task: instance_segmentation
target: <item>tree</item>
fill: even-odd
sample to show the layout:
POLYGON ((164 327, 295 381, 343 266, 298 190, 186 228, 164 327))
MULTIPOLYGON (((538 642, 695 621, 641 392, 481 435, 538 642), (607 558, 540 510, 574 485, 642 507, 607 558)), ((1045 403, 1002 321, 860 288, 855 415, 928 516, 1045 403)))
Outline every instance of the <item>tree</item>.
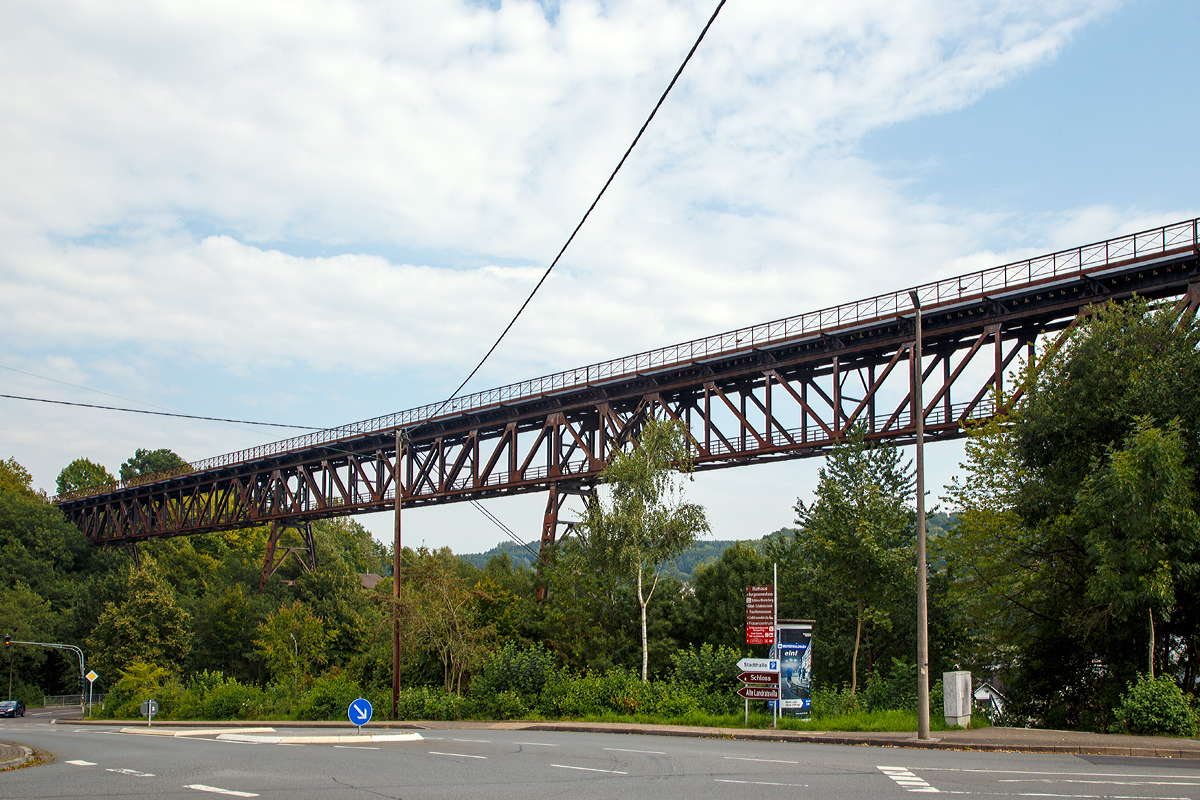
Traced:
POLYGON ((57 494, 62 495, 83 490, 93 487, 115 482, 115 478, 101 465, 82 457, 73 461, 59 473, 56 482, 57 494))
POLYGON ((855 636, 851 668, 851 693, 856 693, 858 657, 865 625, 889 627, 891 601, 898 589, 909 590, 915 569, 913 491, 912 469, 901 464, 899 451, 893 447, 882 447, 866 442, 864 427, 857 426, 831 451, 820 471, 815 500, 808 506, 798 499, 795 509, 801 531, 796 540, 801 554, 815 569, 819 580, 845 595, 854 610, 855 636))
POLYGON ((1164 430, 1154 426, 1149 417, 1139 417, 1121 449, 1116 450, 1088 476, 1077 498, 1079 520, 1087 531, 1084 537, 1094 569, 1087 581, 1087 596, 1105 606, 1105 611, 1123 621, 1144 612, 1148 621, 1148 675, 1155 677, 1155 617, 1169 621, 1176 597, 1175 585, 1196 571, 1196 557, 1200 544, 1200 519, 1193 507, 1192 471, 1185 466, 1181 428, 1175 420, 1164 430))
POLYGON ((32 492, 31 486, 32 478, 30 473, 12 457, 6 460, 0 461, 0 490, 15 490, 27 492, 32 492))
POLYGON ((480 624, 480 601, 485 597, 478 582, 466 581, 458 572, 466 562, 453 556, 448 548, 433 553, 423 547, 414 554, 413 563, 404 566, 412 575, 412 583, 407 586, 402 601, 407 607, 407 617, 415 626, 419 639, 436 653, 443 667, 443 683, 445 690, 461 692, 463 675, 482 659, 494 635, 494 628, 480 624))
POLYGON ((1059 349, 1048 348, 1023 371, 1020 400, 1005 418, 971 432, 966 476, 949 492, 960 522, 947 538, 944 552, 980 658, 1004 673, 1014 712, 1051 727, 1106 729, 1125 683, 1145 668, 1147 648, 1158 647, 1165 668, 1191 691, 1200 679, 1200 594, 1196 558, 1178 547, 1182 533, 1146 521, 1183 504, 1197 511, 1200 454, 1200 328, 1195 317, 1136 298, 1124 304, 1109 304, 1078 323, 1059 349), (1178 451, 1171 458, 1170 427, 1179 426, 1178 451), (1155 459, 1189 470, 1150 468, 1155 459), (1183 499, 1183 483, 1191 484, 1191 501, 1183 499), (1152 612, 1155 644, 1149 643, 1152 612), (1173 474, 1168 483, 1152 478, 1173 474))
POLYGON ((177 605, 174 589, 159 575, 156 562, 148 557, 142 559, 141 568, 128 568, 126 598, 122 603, 107 602, 87 642, 92 661, 100 674, 114 675, 139 660, 179 672, 186 662, 191 646, 191 616, 177 605))
POLYGON ((684 501, 681 474, 692 470, 692 453, 687 429, 680 423, 648 418, 636 443, 614 451, 601 475, 608 497, 600 496, 589 504, 579 526, 591 558, 602 568, 633 578, 640 608, 642 648, 642 679, 648 680, 649 651, 647 632, 647 607, 657 587, 665 564, 689 548, 700 534, 710 531, 703 507, 684 501))
POLYGON ((257 637, 254 641, 257 651, 266 661, 268 670, 278 685, 285 686, 289 678, 294 692, 299 691, 302 682, 306 687, 311 682, 313 673, 324 667, 327 662, 327 650, 329 635, 321 618, 315 615, 310 607, 299 600, 289 605, 282 606, 269 616, 256 630, 257 637))
POLYGON ((180 467, 189 467, 188 463, 172 451, 164 448, 151 451, 139 448, 134 455, 122 464, 120 468, 120 480, 128 480, 132 478, 156 473, 180 467))

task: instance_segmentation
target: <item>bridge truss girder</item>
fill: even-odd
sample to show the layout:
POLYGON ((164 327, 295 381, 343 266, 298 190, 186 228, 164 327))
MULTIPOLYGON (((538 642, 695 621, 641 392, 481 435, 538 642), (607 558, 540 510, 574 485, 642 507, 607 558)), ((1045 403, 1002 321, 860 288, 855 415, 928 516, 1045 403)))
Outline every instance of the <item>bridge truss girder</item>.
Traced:
MULTIPOLYGON (((869 438, 905 444, 914 438, 913 319, 904 315, 705 361, 695 361, 602 384, 430 421, 410 429, 398 460, 394 432, 388 431, 59 504, 91 542, 110 544, 263 525, 295 527, 319 519, 393 509, 397 483, 406 508, 550 490, 542 533, 543 547, 559 538, 561 500, 567 493, 590 493, 613 450, 635 438, 648 413, 678 420, 687 426, 696 449, 696 469, 705 470, 819 455, 831 448, 854 424, 864 424, 869 438)), ((1098 302, 1132 296, 1179 297, 1193 312, 1198 302, 1197 252, 1189 250, 1111 270, 925 311, 922 373, 926 437, 936 440, 962 436, 965 421, 988 418, 1022 355, 1028 359, 1042 338, 1057 335, 1098 302)))

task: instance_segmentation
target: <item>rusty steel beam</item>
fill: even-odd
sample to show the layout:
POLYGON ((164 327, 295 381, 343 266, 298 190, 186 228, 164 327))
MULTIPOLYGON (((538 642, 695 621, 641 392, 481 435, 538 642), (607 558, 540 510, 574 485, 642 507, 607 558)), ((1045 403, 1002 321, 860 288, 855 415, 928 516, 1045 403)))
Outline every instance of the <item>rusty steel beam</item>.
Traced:
POLYGON ((548 490, 551 496, 543 523, 543 544, 557 540, 562 492, 586 492, 596 481, 613 450, 634 438, 649 413, 685 423, 696 448, 696 469, 707 470, 823 454, 854 424, 863 423, 872 439, 908 444, 914 438, 913 381, 921 373, 925 432, 930 441, 962 436, 964 421, 990 417, 1016 356, 1047 335, 1060 337, 1099 303, 1131 297, 1181 298, 1180 307, 1192 313, 1200 302, 1197 220, 921 286, 924 364, 913 370, 914 319, 910 301, 895 293, 457 399, 444 413, 428 407, 256 448, 150 478, 58 498, 54 501, 92 543, 111 544, 268 524, 294 527, 319 519, 394 509, 398 481, 406 508, 548 490), (396 431, 403 430, 406 443, 397 462, 396 431))

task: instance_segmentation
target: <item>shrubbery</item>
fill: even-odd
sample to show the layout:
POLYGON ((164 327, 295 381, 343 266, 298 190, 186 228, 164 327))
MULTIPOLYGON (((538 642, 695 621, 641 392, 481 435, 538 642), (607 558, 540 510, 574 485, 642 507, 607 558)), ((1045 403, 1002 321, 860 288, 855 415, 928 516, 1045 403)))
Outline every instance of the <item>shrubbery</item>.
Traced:
POLYGON ((1139 735, 1149 735, 1164 734, 1178 736, 1192 736, 1196 733, 1197 723, 1192 698, 1181 690, 1171 677, 1164 675, 1152 679, 1148 674, 1141 674, 1136 684, 1129 684, 1120 704, 1113 711, 1114 719, 1113 732, 1123 732, 1139 735))

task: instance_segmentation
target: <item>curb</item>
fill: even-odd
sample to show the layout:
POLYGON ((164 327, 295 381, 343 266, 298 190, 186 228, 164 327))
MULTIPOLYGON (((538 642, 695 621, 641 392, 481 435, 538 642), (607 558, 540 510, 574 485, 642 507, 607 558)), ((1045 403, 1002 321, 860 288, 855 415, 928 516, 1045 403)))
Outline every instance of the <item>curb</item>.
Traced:
MULTIPOLYGON (((1149 737, 1139 737, 1140 741, 1118 745, 1100 733, 1090 737, 1098 740, 1069 744, 1053 744, 1030 741, 1014 730, 1010 741, 997 741, 991 737, 971 738, 971 731, 946 731, 937 739, 917 740, 911 734, 883 735, 869 733, 813 732, 758 729, 681 727, 632 723, 613 723, 506 721, 493 722, 479 721, 448 722, 440 721, 373 721, 364 728, 376 730, 496 729, 559 732, 580 732, 697 738, 723 738, 740 740, 961 751, 1123 756, 1186 759, 1200 759, 1200 741, 1164 739, 1161 746, 1149 737), (1179 747, 1180 741, 1186 741, 1194 747, 1179 747)), ((146 726, 125 728, 122 732, 176 736, 230 733, 251 733, 253 725, 257 728, 347 729, 346 723, 339 721, 286 721, 240 722, 184 721, 170 722, 168 727, 153 730, 146 726)), ((88 720, 70 724, 115 727, 128 721, 88 720)), ((349 741, 364 741, 367 736, 349 735, 349 741)))
POLYGON ((20 755, 8 759, 0 762, 0 771, 12 769, 23 766, 29 762, 33 757, 33 752, 31 748, 23 745, 6 743, 0 744, 0 753, 6 754, 12 751, 19 751, 20 755))

